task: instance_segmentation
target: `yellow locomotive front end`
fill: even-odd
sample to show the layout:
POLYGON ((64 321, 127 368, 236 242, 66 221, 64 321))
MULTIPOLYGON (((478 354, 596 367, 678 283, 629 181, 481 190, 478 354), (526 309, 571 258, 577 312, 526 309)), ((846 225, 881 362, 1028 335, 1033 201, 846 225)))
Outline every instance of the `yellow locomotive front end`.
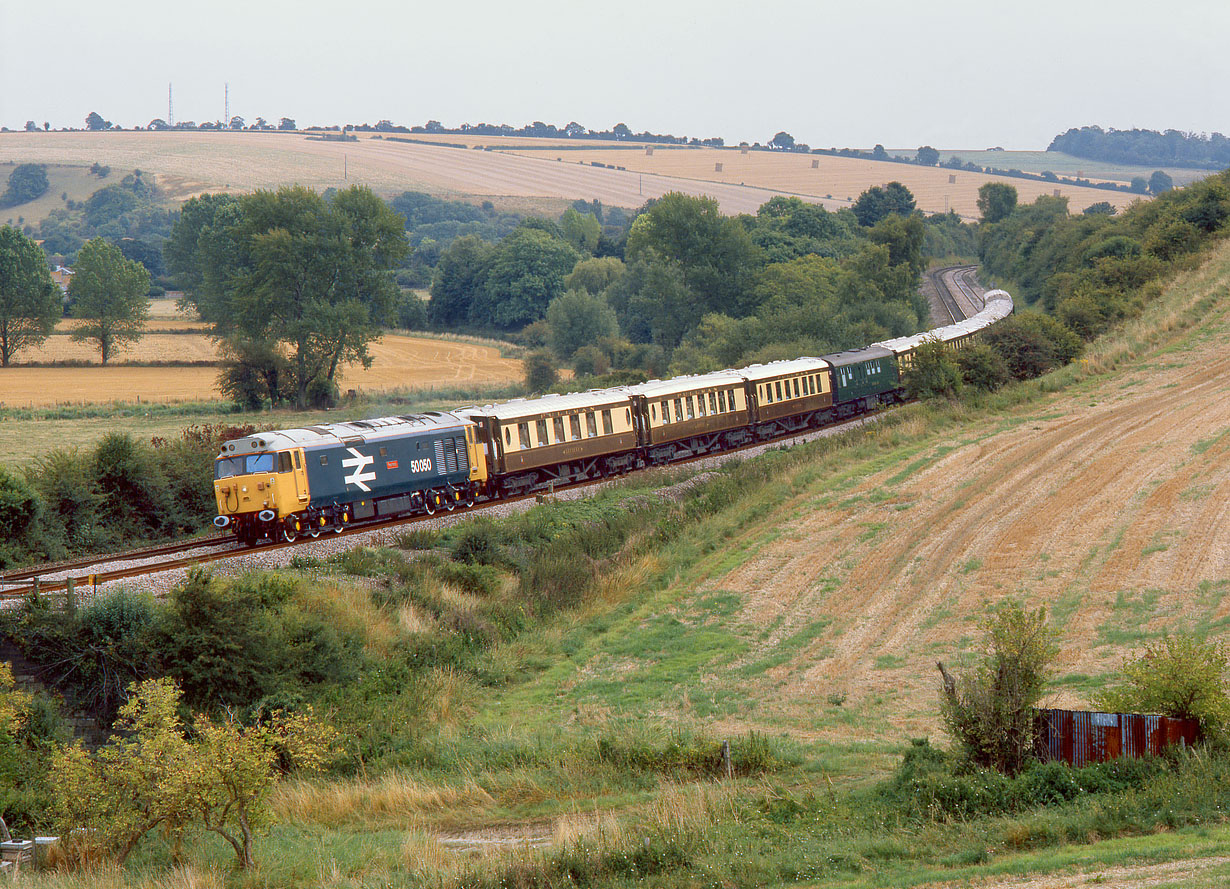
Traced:
POLYGON ((288 517, 294 516, 306 507, 310 499, 302 449, 272 450, 245 453, 234 446, 238 443, 229 443, 216 460, 214 486, 217 514, 213 524, 222 529, 231 529, 245 542, 276 536, 286 525, 288 517))

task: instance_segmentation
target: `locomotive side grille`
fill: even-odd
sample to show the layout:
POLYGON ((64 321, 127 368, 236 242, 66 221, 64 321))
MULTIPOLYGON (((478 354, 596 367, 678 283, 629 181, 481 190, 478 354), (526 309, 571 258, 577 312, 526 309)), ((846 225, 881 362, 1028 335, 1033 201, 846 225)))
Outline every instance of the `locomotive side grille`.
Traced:
POLYGON ((437 474, 445 475, 447 471, 446 467, 444 443, 442 439, 437 439, 434 444, 437 470, 437 474))
POLYGON ((451 438, 446 441, 445 450, 445 455, 447 471, 451 474, 456 473, 457 469, 456 440, 451 438))

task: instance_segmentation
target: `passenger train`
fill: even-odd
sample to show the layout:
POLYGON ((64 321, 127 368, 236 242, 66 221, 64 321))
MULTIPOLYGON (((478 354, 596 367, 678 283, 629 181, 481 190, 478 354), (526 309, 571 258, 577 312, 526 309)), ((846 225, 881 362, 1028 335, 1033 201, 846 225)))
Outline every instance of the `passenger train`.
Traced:
POLYGON ((904 400, 900 373, 911 366, 915 348, 929 340, 940 340, 955 350, 966 346, 983 330, 1012 313, 1013 303, 1008 292, 987 291, 983 310, 959 323, 849 351, 589 392, 516 399, 504 403, 259 433, 225 443, 215 462, 216 527, 231 530, 245 545, 341 531, 351 523, 472 506, 476 501, 514 496, 720 451, 827 424, 904 400))

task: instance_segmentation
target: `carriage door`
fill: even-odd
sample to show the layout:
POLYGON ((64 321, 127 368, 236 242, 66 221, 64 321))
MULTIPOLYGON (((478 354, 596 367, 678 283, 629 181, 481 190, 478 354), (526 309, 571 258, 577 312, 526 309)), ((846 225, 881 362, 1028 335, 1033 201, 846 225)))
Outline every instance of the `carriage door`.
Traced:
POLYGON ((294 480, 300 509, 308 504, 310 496, 306 470, 306 460, 302 449, 295 449, 292 453, 294 480))

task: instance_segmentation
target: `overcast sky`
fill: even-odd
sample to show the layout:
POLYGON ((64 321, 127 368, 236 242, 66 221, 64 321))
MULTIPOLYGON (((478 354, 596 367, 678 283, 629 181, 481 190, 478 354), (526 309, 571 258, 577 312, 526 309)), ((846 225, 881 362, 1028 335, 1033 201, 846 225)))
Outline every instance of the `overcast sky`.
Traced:
POLYGON ((375 121, 524 124, 535 119, 562 125, 573 119, 598 130, 623 121, 635 130, 764 142, 782 128, 811 146, 968 147, 1044 148, 1055 134, 1078 125, 1230 132, 1229 4, 1223 0, 1031 0, 1017 3, 794 0, 625 0, 602 4, 580 0, 453 0, 449 2, 211 0, 199 4, 158 0, 0 0, 0 125, 20 129, 27 119, 80 128, 90 110, 128 128, 167 115, 167 82, 173 82, 176 120, 217 120, 223 116, 223 84, 230 83, 230 111, 247 119, 292 117, 301 125, 375 121))

